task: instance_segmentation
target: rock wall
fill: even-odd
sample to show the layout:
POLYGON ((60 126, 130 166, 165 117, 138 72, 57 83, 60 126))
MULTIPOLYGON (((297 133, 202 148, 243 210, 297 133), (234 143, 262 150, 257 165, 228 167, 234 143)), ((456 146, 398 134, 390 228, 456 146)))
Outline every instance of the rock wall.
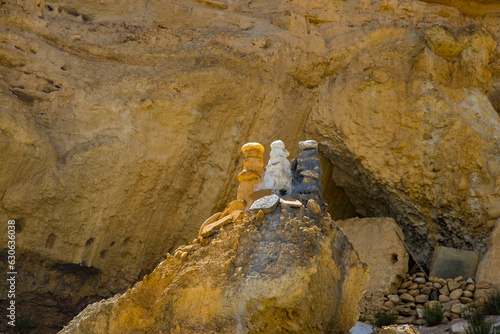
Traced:
MULTIPOLYGON (((316 139, 330 171, 323 187, 328 198, 341 198, 329 208, 339 208, 334 217, 341 219, 357 215, 393 217, 402 228, 407 241, 422 263, 428 260, 436 241, 448 246, 486 251, 486 239, 499 215, 499 148, 500 72, 499 45, 500 27, 497 11, 466 13, 452 3, 432 4, 415 1, 335 1, 305 0, 265 2, 203 1, 142 1, 6 0, 0 6, 0 229, 6 230, 7 219, 17 219, 19 256, 47 261, 46 276, 59 276, 58 268, 69 266, 84 277, 89 271, 99 276, 90 286, 70 298, 54 287, 47 293, 39 292, 40 310, 67 300, 69 306, 60 309, 61 314, 74 313, 80 303, 121 292, 147 273, 171 251, 195 237, 204 217, 216 212, 236 194, 236 176, 243 164, 238 148, 245 142, 258 140, 267 147, 273 140, 282 139, 295 157, 298 139, 316 139)), ((30 266, 21 275, 38 277, 30 266)), ((53 321, 42 316, 34 316, 34 322, 53 321)), ((35 291, 27 295, 20 291, 19 298, 29 300, 35 291)), ((6 246, 5 234, 0 234, 1 248, 6 246)))
POLYGON ((443 310, 443 321, 446 322, 453 320, 460 319, 464 311, 474 303, 476 286, 473 279, 469 278, 466 282, 462 277, 444 279, 435 277, 426 277, 422 271, 412 275, 408 274, 397 291, 397 294, 388 294, 384 299, 383 308, 398 315, 397 324, 408 324, 425 325, 424 314, 424 305, 431 306, 437 303, 443 310))
POLYGON ((460 248, 486 250, 484 240, 491 227, 487 222, 496 217, 488 209, 496 206, 498 199, 498 132, 500 120, 486 93, 491 84, 490 58, 495 47, 495 40, 486 30, 476 27, 449 30, 442 27, 425 28, 422 36, 409 28, 392 28, 383 35, 377 35, 377 45, 363 50, 342 73, 320 88, 320 97, 306 125, 306 132, 318 140, 325 156, 333 162, 339 186, 344 189, 358 211, 363 215, 378 216, 385 214, 395 218, 403 228, 406 238, 422 263, 428 263, 435 242, 460 248))
POLYGON ((496 226, 490 236, 488 244, 488 250, 481 262, 479 263, 476 274, 476 278, 478 291, 477 292, 478 296, 483 297, 489 293, 492 289, 500 287, 500 223, 497 223, 496 226))

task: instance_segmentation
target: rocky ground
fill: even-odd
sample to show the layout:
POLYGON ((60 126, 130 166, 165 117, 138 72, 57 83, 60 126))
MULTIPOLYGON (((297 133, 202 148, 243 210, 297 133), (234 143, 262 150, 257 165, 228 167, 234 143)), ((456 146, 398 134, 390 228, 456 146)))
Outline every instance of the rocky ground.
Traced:
MULTIPOLYGON (((431 327, 427 326, 418 327, 419 332, 422 334, 431 334, 452 333, 465 333, 462 329, 466 326, 466 322, 462 320, 454 320, 447 323, 431 327), (451 330, 455 328, 455 331, 451 330)), ((485 320, 494 324, 498 327, 500 327, 500 316, 487 316, 485 320)))
MULTIPOLYGON (((432 334, 455 333, 465 333, 464 329, 467 325, 466 321, 462 320, 451 320, 439 325, 434 326, 430 326, 420 325, 415 327, 420 334, 432 334)), ((374 327, 367 324, 359 324, 355 329, 351 329, 351 333, 356 334, 370 334, 373 330, 374 327)), ((500 329, 500 316, 487 316, 485 320, 494 324, 500 329)))

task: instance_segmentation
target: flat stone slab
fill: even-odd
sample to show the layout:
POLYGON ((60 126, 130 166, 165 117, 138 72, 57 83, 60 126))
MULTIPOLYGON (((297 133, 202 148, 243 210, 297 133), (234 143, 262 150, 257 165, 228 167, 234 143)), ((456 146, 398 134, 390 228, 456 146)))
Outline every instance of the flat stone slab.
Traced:
POLYGON ((452 324, 451 329, 452 333, 465 333, 465 329, 468 325, 466 321, 462 321, 452 324))
POLYGON ((299 208, 303 206, 302 202, 296 199, 289 197, 285 198, 280 198, 280 201, 281 205, 290 206, 288 207, 295 208, 299 208))
POLYGON ((217 221, 220 217, 222 213, 220 212, 218 212, 210 217, 204 222, 200 228, 199 234, 201 234, 205 226, 207 226, 217 221))
POLYGON ((314 140, 305 140, 307 141, 303 141, 299 142, 299 148, 302 150, 313 148, 316 149, 318 148, 318 143, 314 140))
POLYGON ((279 196, 272 194, 274 195, 265 196, 261 198, 254 202, 250 208, 250 211, 257 211, 261 210, 266 214, 273 212, 276 208, 280 200, 279 196))
POLYGON ((449 278, 455 278, 461 276, 465 279, 474 278, 479 260, 480 253, 476 251, 470 251, 457 249, 441 246, 437 246, 435 250, 434 256, 431 267, 430 276, 438 277, 446 279, 449 278))
MULTIPOLYGON (((202 237, 207 237, 213 234, 223 226, 233 222, 234 218, 234 217, 233 213, 229 215, 224 217, 210 224, 205 225, 207 226, 202 227, 201 231, 199 235, 202 237)), ((239 211, 241 214, 241 210, 236 210, 239 211)))
POLYGON ((376 328, 375 326, 358 321, 356 324, 356 326, 352 327, 349 332, 351 334, 369 334, 373 332, 376 328))

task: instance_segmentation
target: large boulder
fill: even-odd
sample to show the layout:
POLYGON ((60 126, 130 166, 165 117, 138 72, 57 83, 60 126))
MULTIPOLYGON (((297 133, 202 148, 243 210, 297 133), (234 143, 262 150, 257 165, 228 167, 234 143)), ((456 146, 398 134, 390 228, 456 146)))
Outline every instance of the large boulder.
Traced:
POLYGON ((358 219, 357 218, 334 222, 340 227, 351 242, 358 253, 362 261, 369 265, 370 269, 370 279, 367 285, 365 293, 360 303, 361 312, 372 311, 378 307, 382 306, 384 296, 388 294, 396 294, 401 282, 405 278, 408 271, 408 263, 409 257, 404 244, 404 236, 400 228, 392 218, 368 218, 358 219))
POLYGON ((328 217, 319 216, 302 207, 278 210, 268 215, 245 216, 231 224, 224 226, 210 237, 197 239, 188 245, 178 248, 174 256, 170 256, 133 288, 125 293, 89 306, 63 329, 59 334, 128 333, 291 333, 345 333, 354 326, 359 315, 357 305, 364 291, 368 276, 368 266, 361 261, 351 244, 339 228, 333 225, 328 217))
POLYGON ((500 289, 500 220, 496 224, 496 226, 493 231, 489 240, 487 252, 481 260, 478 265, 475 278, 477 283, 476 288, 476 296, 483 297, 489 293, 494 289, 500 289))

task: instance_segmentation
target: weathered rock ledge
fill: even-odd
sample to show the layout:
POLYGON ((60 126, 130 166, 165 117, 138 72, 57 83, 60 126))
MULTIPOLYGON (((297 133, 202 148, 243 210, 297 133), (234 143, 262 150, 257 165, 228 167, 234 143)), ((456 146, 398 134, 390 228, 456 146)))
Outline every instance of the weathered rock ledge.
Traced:
POLYGON ((335 227, 329 217, 315 214, 303 207, 299 208, 283 207, 266 216, 262 212, 249 216, 245 216, 223 227, 210 237, 200 237, 188 245, 180 247, 141 282, 122 295, 90 305, 62 330, 60 334, 125 333, 275 333, 285 331, 289 333, 344 333, 355 324, 359 314, 357 308, 368 278, 368 267, 360 261, 351 244, 339 228, 335 227))

